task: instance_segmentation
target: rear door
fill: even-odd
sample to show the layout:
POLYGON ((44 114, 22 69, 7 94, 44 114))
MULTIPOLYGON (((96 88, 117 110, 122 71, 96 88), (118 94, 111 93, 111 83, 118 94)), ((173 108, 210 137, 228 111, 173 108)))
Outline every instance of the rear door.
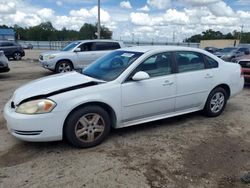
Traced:
POLYGON ((203 105, 206 100, 209 93, 213 85, 213 77, 214 77, 212 69, 208 68, 203 54, 197 52, 187 51, 179 51, 175 53, 175 56, 177 67, 176 81, 177 85, 176 109, 176 111, 180 111, 190 109, 195 109, 199 108, 203 105))

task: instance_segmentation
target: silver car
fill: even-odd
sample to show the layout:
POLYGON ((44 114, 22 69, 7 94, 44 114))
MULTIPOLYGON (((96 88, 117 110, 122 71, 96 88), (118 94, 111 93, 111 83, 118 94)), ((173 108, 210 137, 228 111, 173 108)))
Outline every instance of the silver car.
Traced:
POLYGON ((8 60, 4 54, 4 52, 2 51, 0 51, 0 73, 4 72, 8 72, 10 69, 8 65, 8 60))
POLYGON ((53 51, 47 52, 40 54, 39 61, 41 66, 45 68, 53 71, 57 73, 68 72, 73 70, 74 69, 80 69, 85 67, 102 56, 106 54, 112 50, 118 49, 124 47, 124 46, 123 42, 110 40, 83 40, 81 41, 75 41, 69 44, 60 51, 53 51))

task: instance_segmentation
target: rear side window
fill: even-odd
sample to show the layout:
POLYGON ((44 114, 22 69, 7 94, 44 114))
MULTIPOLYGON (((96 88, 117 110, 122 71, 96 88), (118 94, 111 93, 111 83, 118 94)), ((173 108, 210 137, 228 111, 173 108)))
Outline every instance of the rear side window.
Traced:
POLYGON ((112 50, 119 49, 120 47, 119 43, 115 42, 97 42, 96 45, 96 50, 102 51, 103 50, 112 50))
POLYGON ((204 56, 204 57, 208 66, 208 68, 217 68, 218 66, 218 62, 215 60, 205 55, 204 56))
POLYGON ((187 51, 183 52, 176 52, 176 59, 179 73, 194 71, 202 70, 205 69, 205 64, 204 59, 202 54, 195 52, 190 52, 187 51))

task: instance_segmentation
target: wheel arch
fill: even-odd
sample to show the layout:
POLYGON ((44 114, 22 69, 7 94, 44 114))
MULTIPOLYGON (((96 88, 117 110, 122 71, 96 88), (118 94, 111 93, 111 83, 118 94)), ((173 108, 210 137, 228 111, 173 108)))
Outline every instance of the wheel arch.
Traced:
POLYGON ((109 105, 103 102, 95 101, 91 102, 88 102, 80 105, 71 110, 68 114, 64 121, 63 126, 63 138, 65 134, 64 135, 65 129, 64 131, 65 127, 65 124, 67 120, 70 116, 73 113, 77 110, 84 107, 92 105, 100 106, 102 108, 107 111, 111 121, 111 126, 114 127, 115 127, 117 120, 116 114, 113 108, 109 105))
POLYGON ((226 91, 227 95, 227 99, 229 99, 231 95, 231 90, 228 84, 222 83, 224 84, 220 84, 213 88, 212 91, 216 88, 220 88, 219 87, 224 89, 226 91))
POLYGON ((70 59, 64 58, 62 59, 61 59, 56 62, 56 66, 55 67, 59 64, 58 63, 65 61, 69 62, 72 66, 73 70, 74 69, 74 65, 72 61, 70 59))

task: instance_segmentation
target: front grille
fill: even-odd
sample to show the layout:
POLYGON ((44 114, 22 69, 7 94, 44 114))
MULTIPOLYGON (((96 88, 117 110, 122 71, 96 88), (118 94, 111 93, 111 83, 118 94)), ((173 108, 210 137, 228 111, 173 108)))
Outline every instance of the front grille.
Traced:
POLYGON ((15 134, 22 135, 31 136, 40 135, 42 132, 42 130, 32 131, 24 131, 16 130, 12 130, 15 134))
POLYGON ((250 68, 250 61, 240 61, 239 64, 240 64, 242 68, 250 68))

